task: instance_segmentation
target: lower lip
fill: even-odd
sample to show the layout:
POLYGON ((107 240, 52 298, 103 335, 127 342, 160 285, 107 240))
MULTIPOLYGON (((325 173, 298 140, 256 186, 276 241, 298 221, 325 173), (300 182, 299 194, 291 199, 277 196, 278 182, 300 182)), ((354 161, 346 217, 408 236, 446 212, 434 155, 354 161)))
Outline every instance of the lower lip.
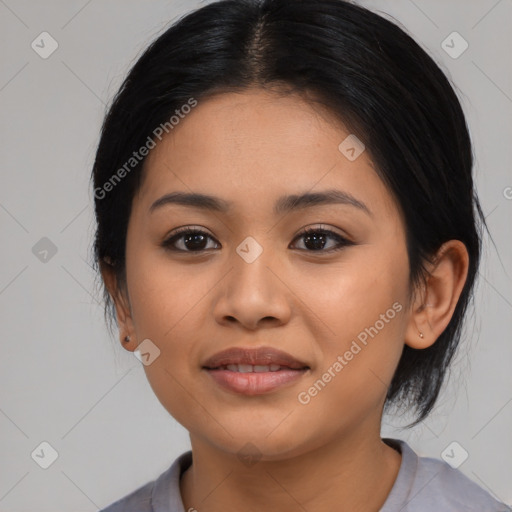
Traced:
POLYGON ((295 370, 280 370, 272 372, 252 372, 244 373, 218 369, 206 369, 207 373, 222 387, 234 392, 247 395, 257 395, 267 393, 275 390, 280 387, 296 381, 302 377, 309 369, 295 370))

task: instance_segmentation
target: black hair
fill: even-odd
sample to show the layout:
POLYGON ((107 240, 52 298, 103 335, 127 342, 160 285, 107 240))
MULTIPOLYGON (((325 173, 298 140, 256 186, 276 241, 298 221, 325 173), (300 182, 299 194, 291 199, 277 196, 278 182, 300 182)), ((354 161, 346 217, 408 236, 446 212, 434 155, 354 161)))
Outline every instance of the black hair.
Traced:
MULTIPOLYGON (((471 140, 461 105, 448 79, 431 57, 398 25, 360 6, 341 0, 223 0, 208 4, 182 17, 151 43, 133 66, 116 95, 104 119, 92 174, 97 225, 94 249, 95 270, 111 267, 121 287, 126 282, 125 253, 126 232, 133 198, 143 178, 144 158, 133 160, 133 154, 146 144, 159 126, 172 129, 169 119, 185 105, 204 100, 210 95, 228 92, 239 92, 256 87, 287 94, 299 94, 324 106, 364 143, 379 176, 393 196, 406 224, 406 238, 410 272, 411 298, 426 276, 426 265, 444 242, 454 239, 464 242, 469 255, 468 275, 451 320, 433 346, 420 350, 405 346, 387 394, 386 405, 396 404, 415 410, 417 423, 426 417, 434 405, 459 342, 480 259, 482 226, 486 225, 472 179, 473 156, 471 140)), ((116 310, 107 289, 103 286, 106 319, 110 326, 116 310)))

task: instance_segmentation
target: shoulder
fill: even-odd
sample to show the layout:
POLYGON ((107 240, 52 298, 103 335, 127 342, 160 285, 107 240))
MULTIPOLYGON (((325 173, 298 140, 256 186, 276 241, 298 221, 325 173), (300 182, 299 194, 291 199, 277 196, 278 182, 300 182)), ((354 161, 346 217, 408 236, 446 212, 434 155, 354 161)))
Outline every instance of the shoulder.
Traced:
POLYGON ((459 511, 473 512, 510 512, 512 509, 506 505, 496 500, 486 491, 462 473, 459 469, 455 469, 445 462, 434 458, 418 456, 405 441, 391 440, 399 445, 402 456, 402 466, 389 498, 395 495, 395 499, 399 499, 404 512, 421 512, 433 510, 441 510, 445 512, 459 511))
POLYGON ((484 510, 488 512, 503 512, 511 510, 506 505, 498 502, 486 491, 462 473, 459 469, 455 469, 442 460, 426 457, 418 457, 418 483, 425 486, 423 499, 438 507, 453 507, 449 510, 460 510, 480 512, 484 510), (432 485, 431 493, 428 489, 430 481, 432 485))
POLYGON ((179 482, 181 474, 184 470, 190 466, 192 459, 192 451, 187 451, 176 458, 170 467, 155 479, 141 486, 129 494, 119 499, 98 512, 183 512, 183 507, 179 486, 179 482))
POLYGON ((99 512, 152 512, 151 498, 156 480, 154 480, 144 485, 127 495, 119 499, 99 512))

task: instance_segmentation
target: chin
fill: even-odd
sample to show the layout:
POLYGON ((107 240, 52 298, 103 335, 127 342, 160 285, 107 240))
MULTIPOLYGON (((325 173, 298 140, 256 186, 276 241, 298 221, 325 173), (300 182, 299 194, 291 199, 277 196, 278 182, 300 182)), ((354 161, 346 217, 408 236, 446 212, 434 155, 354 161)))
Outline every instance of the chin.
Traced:
POLYGON ((253 461, 262 461, 285 460, 299 455, 308 450, 305 447, 311 444, 305 439, 292 436, 289 430, 284 430, 279 434, 267 428, 255 428, 254 425, 237 426, 232 438, 227 434, 220 439, 214 439, 210 437, 210 442, 218 449, 231 454, 236 455, 241 462, 248 461, 248 466, 253 461))

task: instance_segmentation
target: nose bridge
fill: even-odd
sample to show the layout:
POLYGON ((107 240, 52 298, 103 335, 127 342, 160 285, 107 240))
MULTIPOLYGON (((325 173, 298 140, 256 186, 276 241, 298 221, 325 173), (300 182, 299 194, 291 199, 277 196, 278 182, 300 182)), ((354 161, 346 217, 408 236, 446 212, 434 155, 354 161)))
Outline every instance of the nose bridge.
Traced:
POLYGON ((269 243, 269 237, 258 236, 259 242, 254 236, 247 236, 236 248, 231 257, 231 262, 234 267, 232 276, 235 284, 239 284, 244 288, 248 288, 259 294, 269 294, 275 286, 275 278, 269 268, 274 258, 269 243))
POLYGON ((270 317, 283 322, 289 317, 289 304, 280 281, 275 274, 279 272, 272 268, 276 259, 270 247, 265 247, 264 244, 268 243, 269 238, 260 237, 261 243, 254 237, 248 236, 237 246, 229 257, 229 265, 231 270, 226 277, 227 280, 224 285, 224 290, 216 305, 215 315, 218 321, 222 321, 228 317, 253 328, 261 319, 270 317))

